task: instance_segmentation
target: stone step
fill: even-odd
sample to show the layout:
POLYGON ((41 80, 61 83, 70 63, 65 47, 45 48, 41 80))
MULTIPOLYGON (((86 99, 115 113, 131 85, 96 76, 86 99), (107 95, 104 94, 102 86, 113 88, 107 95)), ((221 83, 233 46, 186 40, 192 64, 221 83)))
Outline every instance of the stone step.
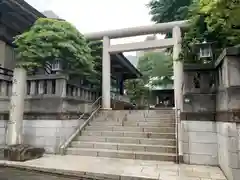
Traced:
POLYGON ((175 119, 173 118, 142 118, 140 119, 127 119, 127 121, 140 121, 155 122, 160 122, 158 121, 165 122, 175 122, 175 119))
POLYGON ((78 141, 86 141, 91 142, 89 141, 98 142, 108 142, 121 143, 136 144, 140 144, 157 145, 164 145, 175 146, 176 144, 176 140, 174 139, 161 139, 147 138, 123 137, 119 137, 97 136, 79 136, 75 139, 78 141))
MULTIPOLYGON (((168 115, 154 116, 141 116, 133 115, 129 115, 124 118, 131 119, 175 119, 175 115, 168 115)), ((122 116, 121 118, 123 118, 122 116)), ((116 117, 115 119, 117 119, 116 117)))
POLYGON ((143 127, 167 127, 165 126, 170 127, 174 127, 175 125, 175 123, 156 122, 141 122, 127 121, 121 122, 113 121, 97 122, 94 121, 90 122, 90 125, 95 126, 95 125, 98 126, 121 126, 136 127, 136 126, 143 127))
POLYGON ((125 120, 121 119, 110 119, 98 120, 100 119, 96 120, 95 119, 91 122, 104 123, 109 123, 107 122, 116 123, 128 122, 131 123, 155 123, 170 124, 175 124, 175 120, 159 119, 149 119, 151 120, 145 119, 129 119, 125 120))
POLYGON ((85 128, 86 130, 101 131, 119 131, 136 132, 150 132, 167 133, 175 133, 175 127, 133 127, 117 126, 86 126, 85 128))
POLYGON ((101 149, 97 149, 79 148, 68 148, 66 153, 70 155, 92 156, 106 157, 113 158, 133 159, 150 160, 169 161, 175 161, 176 159, 176 154, 170 153, 163 153, 145 152, 141 152, 127 151, 117 150, 101 149))
POLYGON ((175 153, 176 151, 176 147, 174 146, 168 146, 156 145, 138 144, 134 144, 118 143, 100 142, 90 142, 78 141, 74 141, 71 143, 71 147, 78 148, 85 148, 104 149, 119 150, 138 151, 150 152, 167 153, 175 153))
POLYGON ((125 137, 132 137, 149 138, 160 138, 169 139, 173 139, 175 138, 175 134, 173 133, 165 133, 147 132, 135 132, 117 131, 97 131, 85 130, 87 131, 83 131, 81 135, 86 136, 104 136, 125 137))

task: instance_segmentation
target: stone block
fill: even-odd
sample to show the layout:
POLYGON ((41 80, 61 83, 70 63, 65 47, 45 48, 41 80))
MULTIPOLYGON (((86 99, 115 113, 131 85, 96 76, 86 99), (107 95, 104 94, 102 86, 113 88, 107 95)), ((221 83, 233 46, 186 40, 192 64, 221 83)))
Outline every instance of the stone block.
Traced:
POLYGON ((238 147, 238 141, 236 137, 227 137, 229 138, 225 138, 227 139, 227 143, 228 151, 232 152, 236 152, 235 153, 239 150, 238 149, 237 145, 238 147))
POLYGON ((67 154, 71 155, 75 155, 88 156, 95 156, 95 158, 98 154, 98 152, 96 151, 89 151, 89 149, 85 149, 71 148, 67 148, 67 154))
MULTIPOLYGON (((234 178, 232 180, 239 180, 239 177, 240 177, 240 169, 232 169, 232 177, 234 178)), ((230 180, 231 180, 231 179, 230 180)))
POLYGON ((90 136, 79 136, 78 135, 77 140, 84 141, 89 141, 102 142, 106 142, 106 138, 104 137, 90 136))
POLYGON ((190 132, 188 133, 189 137, 189 143, 195 143, 193 142, 200 143, 217 143, 217 134, 212 132, 190 132))
POLYGON ((106 131, 103 131, 102 134, 102 136, 112 136, 119 137, 123 137, 124 133, 123 132, 119 132, 109 131, 110 132, 106 131))
POLYGON ((100 131, 85 131, 81 132, 81 135, 86 136, 101 136, 102 134, 102 132, 100 131))
POLYGON ((61 127, 66 128, 76 127, 84 123, 84 120, 69 120, 65 121, 67 120, 62 120, 61 127))
POLYGON ((137 127, 128 127, 118 126, 114 126, 113 129, 113 131, 121 131, 136 132, 143 132, 143 128, 137 127))
POLYGON ((229 163, 229 167, 232 168, 236 168, 234 169, 240 168, 240 164, 239 160, 238 153, 236 153, 228 152, 229 163))
POLYGON ((208 165, 218 165, 218 159, 217 155, 215 156, 205 155, 193 154, 189 154, 190 160, 190 164, 208 165))
POLYGON ((140 139, 140 144, 156 145, 160 145, 158 144, 165 145, 173 146, 177 143, 176 142, 175 140, 161 139, 140 139))
POLYGON ((133 151, 140 151, 144 152, 145 151, 145 147, 142 145, 136 145, 138 144, 134 145, 130 145, 126 144, 128 145, 122 144, 118 144, 118 150, 133 151))
POLYGON ((103 130, 108 131, 112 131, 113 129, 113 127, 111 126, 106 127, 108 126, 86 126, 85 129, 87 130, 100 131, 105 131, 103 130))
POLYGON ((182 132, 182 141, 186 143, 190 142, 189 141, 189 133, 187 132, 182 132))
POLYGON ((176 159, 176 157, 175 156, 167 155, 153 154, 155 153, 151 154, 142 154, 142 153, 140 154, 136 153, 135 156, 136 154, 136 159, 147 160, 163 161, 175 161, 176 159))
POLYGON ((58 141, 58 137, 44 137, 45 141, 44 147, 45 146, 55 146, 59 144, 61 142, 58 141))
POLYGON ((138 144, 139 142, 139 140, 135 138, 123 138, 113 137, 115 138, 111 137, 107 137, 106 140, 107 138, 107 142, 111 142, 115 143, 113 142, 117 143, 115 142, 120 143, 131 143, 138 144))
POLYGON ((73 141, 72 140, 71 145, 70 147, 79 148, 94 148, 94 142, 90 143, 92 142, 86 142, 80 141, 82 142, 77 141, 73 141))
POLYGON ((23 127, 41 127, 45 128, 48 127, 46 128, 55 127, 62 127, 62 120, 24 120, 23 123, 23 127))
MULTIPOLYGON (((136 132, 138 133, 134 132, 124 132, 124 136, 127 137, 137 137, 142 138, 147 137, 147 133, 139 132, 141 133, 136 132)), ((149 135, 150 137, 150 132, 149 135)))
POLYGON ((189 154, 185 153, 183 155, 183 162, 187 164, 191 163, 190 162, 190 159, 189 154))
POLYGON ((34 139, 32 135, 30 135, 24 134, 23 137, 23 142, 24 144, 28 144, 33 146, 44 147, 45 145, 46 137, 36 137, 35 135, 34 139))
POLYGON ((106 149, 117 150, 118 148, 117 149, 118 145, 114 144, 106 143, 96 143, 93 145, 95 149, 106 149))
POLYGON ((1 135, 0 138, 0 146, 3 145, 5 145, 6 140, 5 137, 6 139, 5 135, 1 135))
MULTIPOLYGON (((56 128, 43 128, 39 127, 41 128, 35 128, 35 136, 46 137, 55 137, 56 135, 56 128)), ((27 128, 30 130, 31 132, 31 128, 27 128)))
POLYGON ((6 132, 6 128, 2 127, 0 127, 0 136, 5 136, 6 132))
POLYGON ((7 125, 7 121, 3 120, 0 120, 0 128, 5 128, 7 125))
POLYGON ((220 122, 216 123, 218 124, 218 129, 217 129, 219 134, 223 135, 224 136, 228 136, 233 137, 237 136, 238 131, 237 128, 236 123, 220 122))
POLYGON ((117 156, 117 151, 98 151, 98 156, 103 157, 116 158, 117 156))
POLYGON ((183 153, 189 154, 189 143, 187 143, 183 142, 183 153))
POLYGON ((146 132, 150 132, 165 133, 175 133, 175 127, 143 127, 143 131, 146 132))
POLYGON ((187 121, 186 125, 187 125, 189 133, 190 132, 199 132, 197 131, 202 132, 216 132, 216 123, 211 121, 210 122, 204 121, 205 122, 197 121, 187 121))
POLYGON ((208 155, 212 156, 217 155, 218 149, 218 145, 216 143, 212 144, 204 143, 189 143, 189 153, 192 154, 208 155))
POLYGON ((117 158, 130 159, 135 159, 136 158, 134 152, 128 152, 126 153, 118 152, 116 155, 117 158))

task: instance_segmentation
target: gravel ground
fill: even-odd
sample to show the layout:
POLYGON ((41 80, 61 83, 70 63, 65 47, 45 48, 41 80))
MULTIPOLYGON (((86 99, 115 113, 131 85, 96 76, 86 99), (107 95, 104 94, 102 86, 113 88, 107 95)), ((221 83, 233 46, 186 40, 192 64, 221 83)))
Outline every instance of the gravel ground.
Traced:
MULTIPOLYGON (((35 171, 21 170, 13 168, 5 167, 0 167, 0 180, 86 180, 86 178, 80 178, 67 176, 59 175, 55 175, 47 173, 43 173, 35 171)), ((90 180, 89 178, 88 180, 90 180)))

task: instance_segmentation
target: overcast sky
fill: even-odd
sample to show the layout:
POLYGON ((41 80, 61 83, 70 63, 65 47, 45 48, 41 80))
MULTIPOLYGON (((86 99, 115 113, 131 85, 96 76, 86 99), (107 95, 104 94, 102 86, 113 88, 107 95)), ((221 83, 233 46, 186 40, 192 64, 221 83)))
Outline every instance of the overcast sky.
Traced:
MULTIPOLYGON (((154 24, 150 21, 151 17, 148 13, 148 9, 145 5, 151 0, 24 0, 41 12, 47 10, 51 10, 61 18, 66 20, 70 22, 76 26, 82 34, 83 33, 94 32, 98 31, 115 29, 146 25, 154 24)), ((145 35, 140 37, 130 38, 112 41, 113 44, 126 42, 141 41, 145 39, 145 35)))

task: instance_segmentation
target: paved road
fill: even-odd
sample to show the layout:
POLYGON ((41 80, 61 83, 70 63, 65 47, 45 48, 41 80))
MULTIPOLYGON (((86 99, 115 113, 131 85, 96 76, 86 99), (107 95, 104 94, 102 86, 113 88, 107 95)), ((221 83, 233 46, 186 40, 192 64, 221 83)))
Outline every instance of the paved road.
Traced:
POLYGON ((83 180, 83 179, 86 180, 85 178, 81 179, 79 178, 74 177, 70 177, 58 175, 54 175, 47 173, 42 173, 33 171, 21 170, 13 168, 4 167, 0 167, 0 180, 83 180))

